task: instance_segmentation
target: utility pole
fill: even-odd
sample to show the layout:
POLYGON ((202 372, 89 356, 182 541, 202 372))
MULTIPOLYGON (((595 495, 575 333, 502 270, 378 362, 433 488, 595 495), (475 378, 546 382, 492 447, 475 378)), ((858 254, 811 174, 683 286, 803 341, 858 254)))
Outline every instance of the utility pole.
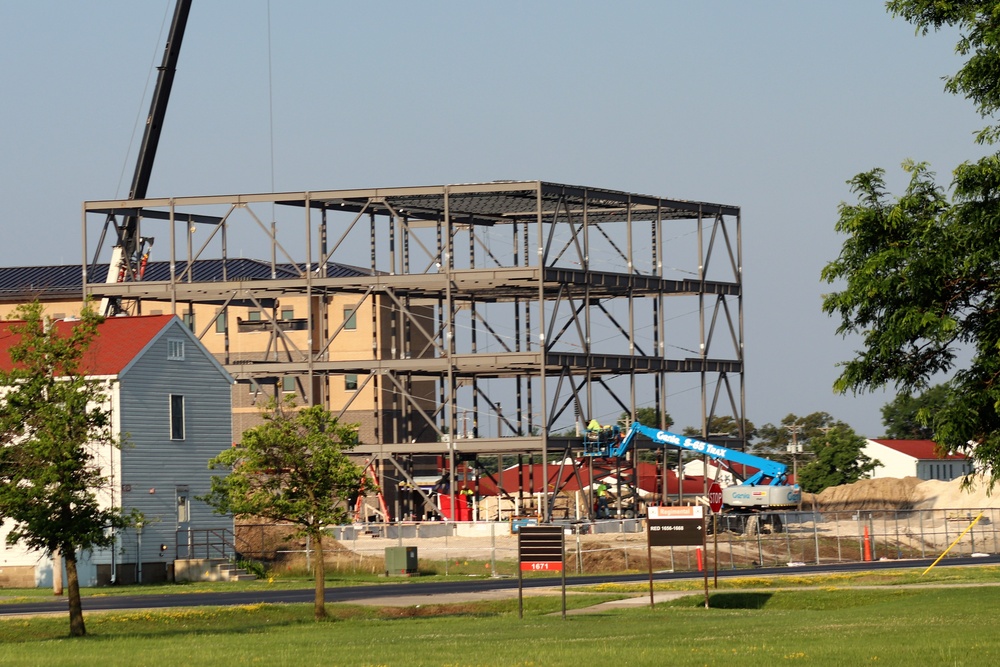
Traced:
MULTIPOLYGON (((787 427, 792 437, 792 441, 786 447, 787 452, 792 455, 793 463, 793 478, 798 485, 797 470, 797 458, 798 454, 802 453, 802 445, 798 442, 797 435, 802 429, 801 424, 794 424, 787 427)), ((798 505, 798 509, 801 510, 801 499, 798 505)))

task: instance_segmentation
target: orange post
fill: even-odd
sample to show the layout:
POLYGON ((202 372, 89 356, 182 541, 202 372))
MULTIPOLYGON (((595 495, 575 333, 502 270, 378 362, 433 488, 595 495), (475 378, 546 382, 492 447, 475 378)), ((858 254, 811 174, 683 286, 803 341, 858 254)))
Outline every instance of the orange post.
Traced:
POLYGON ((870 561, 872 560, 870 535, 868 526, 864 526, 864 561, 870 561))
POLYGON ((703 570, 703 557, 702 550, 699 546, 697 549, 696 547, 697 564, 697 568, 699 572, 703 570))

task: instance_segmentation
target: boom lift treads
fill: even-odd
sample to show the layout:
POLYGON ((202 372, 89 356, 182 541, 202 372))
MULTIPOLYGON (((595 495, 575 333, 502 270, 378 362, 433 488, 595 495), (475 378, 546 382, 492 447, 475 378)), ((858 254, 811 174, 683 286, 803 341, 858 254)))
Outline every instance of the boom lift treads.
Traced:
POLYGON ((650 427, 634 421, 623 437, 618 426, 609 427, 588 433, 584 440, 584 456, 594 457, 621 458, 634 444, 638 435, 649 437, 655 447, 671 446, 701 454, 721 463, 738 478, 745 477, 732 468, 734 464, 756 469, 738 484, 723 489, 723 512, 747 515, 762 511, 797 507, 801 499, 801 490, 798 484, 787 484, 787 466, 782 463, 678 434, 650 427))

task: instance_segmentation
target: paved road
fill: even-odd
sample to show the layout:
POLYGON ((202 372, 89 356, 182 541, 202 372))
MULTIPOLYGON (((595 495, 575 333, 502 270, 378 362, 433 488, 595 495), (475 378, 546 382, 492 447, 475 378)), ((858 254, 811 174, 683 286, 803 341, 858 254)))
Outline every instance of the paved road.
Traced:
MULTIPOLYGON (((497 578, 452 582, 423 582, 412 580, 366 586, 334 587, 326 589, 326 602, 348 602, 405 606, 475 599, 486 599, 516 595, 518 580, 497 578)), ((309 603, 313 601, 314 589, 306 589, 136 595, 84 597, 82 602, 84 611, 122 611, 140 609, 239 605, 263 603, 309 603)), ((933 559, 914 559, 855 563, 843 565, 805 565, 797 567, 763 568, 752 570, 719 570, 719 578, 753 575, 763 577, 796 574, 842 572, 908 568, 927 568, 933 559)), ((0 617, 68 611, 66 598, 52 598, 24 603, 0 604, 0 617)), ((618 582, 647 582, 649 574, 638 575, 576 576, 565 578, 568 586, 618 582)), ((1000 564, 1000 554, 977 558, 962 557, 942 560, 937 567, 1000 564)), ((561 579, 555 577, 525 579, 522 584, 527 595, 560 586, 561 579)), ((654 581, 700 579, 703 575, 697 572, 654 572, 654 581)))

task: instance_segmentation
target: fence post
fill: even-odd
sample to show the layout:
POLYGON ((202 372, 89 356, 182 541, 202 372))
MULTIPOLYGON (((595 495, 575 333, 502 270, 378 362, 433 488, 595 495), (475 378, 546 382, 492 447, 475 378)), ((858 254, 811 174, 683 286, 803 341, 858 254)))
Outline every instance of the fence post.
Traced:
POLYGON ((815 556, 815 562, 818 566, 820 563, 820 548, 818 536, 818 516, 814 510, 812 517, 813 517, 814 538, 815 556))
POLYGON ((924 532, 924 528, 923 509, 918 510, 918 518, 920 530, 921 557, 924 558, 926 557, 926 542, 924 532))
POLYGON ((624 524, 624 520, 619 520, 620 532, 623 548, 623 553, 624 559, 625 569, 628 570, 628 553, 627 544, 625 536, 624 524))
POLYGON ((945 536, 944 545, 948 545, 951 542, 948 530, 948 524, 947 511, 943 509, 942 514, 944 526, 944 532, 945 536))
POLYGON ((843 561, 841 536, 840 535, 839 528, 840 518, 839 520, 840 512, 836 512, 832 515, 836 517, 834 522, 835 528, 835 533, 838 555, 837 562, 839 563, 843 561))
POLYGON ((790 562, 793 560, 792 551, 791 538, 789 528, 788 514, 786 513, 784 516, 784 527, 786 538, 786 545, 788 557, 788 561, 790 562))
POLYGON ((496 536, 495 532, 497 523, 491 523, 491 572, 493 577, 499 577, 498 573, 496 569, 496 536))
POLYGON ((581 538, 578 528, 576 535, 576 546, 577 574, 582 574, 583 570, 582 563, 583 563, 582 554, 581 538))

